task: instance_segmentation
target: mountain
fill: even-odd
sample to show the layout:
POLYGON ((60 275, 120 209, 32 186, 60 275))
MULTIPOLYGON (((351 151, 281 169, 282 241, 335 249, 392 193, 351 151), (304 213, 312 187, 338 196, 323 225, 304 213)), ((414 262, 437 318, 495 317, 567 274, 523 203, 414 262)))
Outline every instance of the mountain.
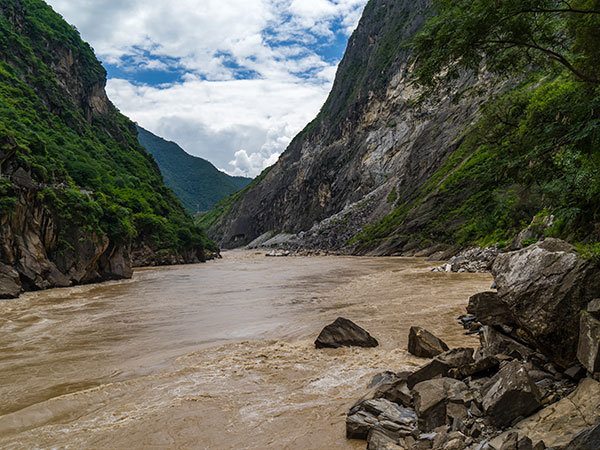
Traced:
MULTIPOLYGON (((292 142, 277 162, 246 189, 223 201, 199 220, 222 247, 235 247, 281 234, 277 242, 301 248, 328 249, 358 254, 414 254, 424 249, 473 245, 509 245, 517 233, 530 225, 529 240, 545 235, 559 237, 596 249, 600 238, 600 176, 597 167, 600 132, 598 85, 575 79, 554 60, 544 67, 526 48, 520 61, 536 61, 515 73, 472 71, 473 61, 481 62, 479 54, 471 55, 471 67, 449 72, 458 76, 434 93, 417 84, 414 75, 422 62, 414 57, 414 40, 435 15, 428 0, 369 0, 338 69, 332 91, 317 117, 292 142)), ((447 37, 425 40, 425 47, 435 48, 427 70, 443 72, 433 58, 448 54, 445 44, 453 39, 453 30, 446 26, 447 37)), ((464 22, 492 16, 459 14, 455 20, 473 33, 485 28, 464 22)), ((510 46, 492 69, 514 65, 516 50, 510 46)), ((573 26, 574 33, 597 32, 586 17, 581 24, 573 26)), ((568 35, 568 31, 558 30, 551 43, 568 35)), ((555 30, 559 22, 550 17, 551 24, 542 31, 555 30)), ((577 52, 577 45, 567 42, 561 48, 577 52)), ((466 51, 463 41, 455 35, 456 48, 466 51)), ((438 30, 444 21, 433 24, 429 29, 438 30)), ((582 44, 583 51, 591 53, 593 48, 582 44)))
POLYGON ((200 211, 208 211, 219 201, 243 188, 249 184, 252 179, 243 177, 232 177, 220 171, 209 162, 201 158, 193 156, 185 152, 180 146, 173 142, 167 141, 138 126, 137 125, 139 143, 155 158, 166 183, 173 191, 190 213, 194 214, 200 211))
POLYGON ((111 104, 105 93, 106 73, 89 46, 81 40, 78 32, 41 0, 0 0, 0 297, 13 297, 23 290, 34 290, 131 276, 131 266, 197 261, 204 260, 207 252, 215 248, 164 182, 155 161, 138 142, 136 127, 111 104))

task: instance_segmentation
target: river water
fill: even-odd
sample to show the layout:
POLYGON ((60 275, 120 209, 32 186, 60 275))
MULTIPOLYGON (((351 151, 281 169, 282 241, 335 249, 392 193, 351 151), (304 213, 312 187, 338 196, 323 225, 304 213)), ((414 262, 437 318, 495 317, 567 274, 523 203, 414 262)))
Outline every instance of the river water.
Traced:
POLYGON ((364 449, 364 442, 344 439, 345 412, 363 394, 372 375, 383 370, 406 370, 423 362, 405 352, 410 325, 421 325, 443 338, 451 346, 477 346, 475 338, 465 336, 455 319, 464 312, 469 295, 489 288, 490 275, 431 273, 432 263, 408 258, 311 257, 268 258, 256 251, 225 252, 223 259, 206 264, 137 270, 131 280, 25 294, 20 299, 0 302, 0 448, 142 449, 364 449), (321 328, 340 316, 348 317, 371 332, 380 341, 380 347, 315 350, 313 343, 321 328))

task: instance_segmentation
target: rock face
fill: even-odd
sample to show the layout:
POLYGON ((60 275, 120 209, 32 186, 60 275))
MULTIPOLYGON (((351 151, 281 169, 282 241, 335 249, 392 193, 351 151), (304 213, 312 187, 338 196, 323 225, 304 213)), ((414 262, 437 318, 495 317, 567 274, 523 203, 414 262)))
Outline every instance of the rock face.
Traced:
POLYGON ((582 364, 586 367, 588 371, 593 373, 600 372, 600 321, 587 311, 583 311, 581 314, 580 325, 580 332, 577 353, 577 357, 582 364))
POLYGON ((568 445, 567 448, 569 450, 591 450, 600 449, 600 424, 597 425, 586 430, 577 435, 568 445))
POLYGON ((440 378, 422 382, 416 385, 413 390, 415 409, 419 418, 419 427, 421 431, 428 432, 447 423, 452 423, 454 419, 466 419, 468 415, 468 410, 474 398, 466 384, 461 381, 449 378, 440 378))
POLYGON ((541 406, 539 390, 529 375, 525 366, 520 361, 514 361, 505 365, 492 379, 482 402, 485 414, 490 418, 491 423, 499 427, 504 427, 509 425, 516 419, 520 417, 526 417, 536 410, 541 406))
POLYGON ((498 256, 492 270, 495 277, 498 291, 498 298, 509 310, 522 331, 522 338, 538 348, 557 363, 566 368, 575 363, 579 333, 580 312, 600 291, 600 269, 591 262, 578 257, 571 246, 563 241, 552 239, 548 239, 516 252, 505 253, 498 256))
POLYGON ((448 346, 440 339, 421 327, 416 327, 412 326, 409 333, 408 352, 418 357, 431 358, 449 350, 448 346))
MULTIPOLYGON (((404 202, 437 170, 460 143, 463 130, 477 116, 482 99, 472 96, 454 103, 449 95, 426 105, 417 106, 414 101, 419 94, 410 83, 411 65, 410 51, 405 46, 396 46, 390 55, 389 42, 406 42, 424 22, 430 2, 425 0, 400 0, 396 1, 374 0, 368 3, 358 27, 349 41, 346 53, 339 67, 332 91, 318 117, 295 138, 276 164, 262 175, 252 188, 218 219, 210 224, 209 236, 226 248, 245 245, 267 232, 288 232, 298 235, 297 245, 305 248, 340 249, 366 225, 374 223, 404 202)), ((374 251, 380 255, 401 252, 407 242, 396 241, 374 251)), ((465 77, 456 88, 457 92, 477 82, 465 77)), ((416 220, 409 225, 413 231, 419 228, 422 221, 416 220)))
POLYGON ((377 340, 371 336, 368 332, 349 320, 339 317, 333 323, 325 327, 316 339, 315 344, 315 348, 336 348, 348 346, 371 347, 379 346, 377 340))

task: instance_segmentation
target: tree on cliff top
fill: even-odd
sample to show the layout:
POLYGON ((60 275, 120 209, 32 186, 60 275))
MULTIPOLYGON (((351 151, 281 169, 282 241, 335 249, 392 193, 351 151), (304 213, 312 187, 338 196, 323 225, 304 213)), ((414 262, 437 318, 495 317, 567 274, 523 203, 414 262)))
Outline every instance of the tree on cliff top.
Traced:
POLYGON ((597 85, 600 81, 600 0, 433 0, 437 12, 413 41, 419 63, 415 73, 419 84, 431 88, 436 88, 458 77, 461 70, 466 69, 476 73, 484 67, 493 73, 501 75, 510 75, 521 72, 525 67, 558 65, 565 68, 580 81, 597 85))

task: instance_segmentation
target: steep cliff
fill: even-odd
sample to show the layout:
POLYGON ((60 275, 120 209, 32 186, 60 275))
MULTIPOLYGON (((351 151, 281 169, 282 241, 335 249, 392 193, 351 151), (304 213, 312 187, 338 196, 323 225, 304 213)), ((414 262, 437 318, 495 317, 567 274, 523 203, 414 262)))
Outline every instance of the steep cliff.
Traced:
MULTIPOLYGON (((277 163, 243 191, 221 203, 201 220, 211 236, 227 248, 246 244, 315 249, 331 249, 350 253, 391 254, 413 254, 425 249, 479 245, 507 246, 523 228, 543 228, 531 234, 537 238, 545 236, 559 237, 582 245, 584 254, 600 255, 600 174, 598 167, 600 143, 599 83, 580 79, 552 58, 531 60, 528 46, 519 60, 513 60, 510 45, 498 59, 506 64, 486 67, 483 48, 468 62, 480 62, 479 70, 455 57, 450 71, 431 62, 415 42, 437 47, 433 55, 445 55, 450 37, 455 50, 466 52, 462 37, 446 26, 443 39, 436 35, 443 8, 455 9, 452 2, 438 2, 436 10, 429 1, 369 1, 338 70, 333 88, 317 118, 294 139, 277 163), (423 68, 445 84, 436 91, 425 90, 416 81, 423 68), (427 30, 438 38, 423 38, 427 30), (444 78, 445 73, 455 74, 457 78, 444 78)), ((586 58, 591 46, 576 44, 580 40, 597 42, 596 16, 549 15, 552 36, 570 59, 597 64, 597 58, 586 58)), ((469 15, 470 1, 456 6, 455 21, 463 25, 462 33, 473 32, 492 15, 469 15)), ((535 13, 522 19, 536 31, 535 13)))
MULTIPOLYGON (((425 21, 429 2, 371 0, 368 4, 357 29, 350 39, 346 53, 338 69, 333 89, 317 118, 296 137, 279 160, 262 179, 230 205, 204 217, 202 222, 208 226, 210 235, 227 247, 246 244, 268 231, 294 233, 305 232, 302 238, 305 245, 340 249, 366 225, 375 222, 391 212, 395 205, 406 201, 459 145, 463 131, 477 116, 481 100, 473 95, 464 95, 461 100, 445 97, 423 104, 417 102, 418 93, 410 82, 412 60, 408 41, 425 21)), ((467 89, 476 81, 466 78, 456 85, 455 91, 467 89)))
POLYGON ((110 103, 105 92, 106 74, 90 47, 80 40, 79 33, 41 0, 0 0, 0 297, 14 297, 24 290, 40 289, 131 276, 133 265, 201 261, 212 246, 164 183, 154 160, 138 143, 135 126, 110 103))

